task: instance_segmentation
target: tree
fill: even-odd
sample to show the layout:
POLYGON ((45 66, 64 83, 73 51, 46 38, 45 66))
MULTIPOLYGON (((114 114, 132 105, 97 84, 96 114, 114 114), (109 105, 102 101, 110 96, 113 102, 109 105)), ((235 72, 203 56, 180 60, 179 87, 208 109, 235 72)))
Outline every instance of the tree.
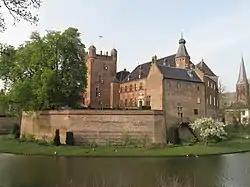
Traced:
POLYGON ((80 34, 76 28, 69 28, 63 32, 48 31, 46 35, 42 37, 37 32, 33 32, 30 37, 30 41, 26 42, 17 48, 10 46, 4 45, 0 58, 0 77, 4 82, 4 88, 10 102, 13 103, 18 110, 35 111, 48 108, 65 106, 74 107, 78 106, 82 96, 81 93, 85 90, 86 84, 85 47, 80 38, 80 34))
MULTIPOLYGON (((43 0, 1 0, 0 3, 0 7, 2 8, 6 8, 10 15, 13 17, 14 21, 14 25, 22 19, 32 24, 36 24, 38 21, 38 15, 34 15, 31 10, 40 8, 42 1, 43 0)), ((4 31, 6 29, 6 25, 5 20, 3 13, 0 13, 0 31, 4 31)))
POLYGON ((215 119, 210 118, 202 117, 204 118, 199 118, 194 121, 194 122, 190 124, 190 126, 193 130, 198 132, 203 141, 205 141, 206 145, 209 141, 210 140, 217 140, 222 138, 227 135, 225 128, 228 125, 221 122, 213 120, 215 119))

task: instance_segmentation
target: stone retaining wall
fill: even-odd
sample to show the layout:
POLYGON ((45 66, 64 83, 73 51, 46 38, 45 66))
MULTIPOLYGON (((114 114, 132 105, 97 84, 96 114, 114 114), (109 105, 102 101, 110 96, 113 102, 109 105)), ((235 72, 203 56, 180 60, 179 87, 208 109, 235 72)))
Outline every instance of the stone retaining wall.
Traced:
POLYGON ((76 144, 92 143, 103 144, 114 142, 135 141, 139 140, 144 141, 145 140, 156 143, 161 143, 166 141, 166 128, 162 111, 152 110, 62 110, 60 111, 52 110, 50 111, 42 111, 35 114, 23 113, 21 125, 21 134, 30 135, 34 135, 38 139, 48 137, 53 138, 56 129, 60 130, 61 143, 65 143, 65 136, 67 131, 72 131, 74 134, 76 144))

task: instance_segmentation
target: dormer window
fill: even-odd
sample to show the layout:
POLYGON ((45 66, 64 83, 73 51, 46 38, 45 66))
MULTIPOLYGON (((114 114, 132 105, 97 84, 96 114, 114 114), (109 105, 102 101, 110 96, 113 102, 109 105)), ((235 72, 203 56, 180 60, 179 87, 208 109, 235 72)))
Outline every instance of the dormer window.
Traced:
POLYGON ((139 80, 141 78, 141 74, 139 74, 138 76, 139 80))
POLYGON ((191 71, 187 71, 188 74, 190 78, 193 78, 193 75, 191 71))

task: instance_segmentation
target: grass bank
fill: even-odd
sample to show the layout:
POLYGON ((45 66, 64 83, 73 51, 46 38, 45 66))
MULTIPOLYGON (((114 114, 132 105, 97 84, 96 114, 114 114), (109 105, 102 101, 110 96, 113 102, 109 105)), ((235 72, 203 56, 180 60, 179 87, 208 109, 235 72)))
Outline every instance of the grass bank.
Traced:
POLYGON ((175 146, 167 146, 163 148, 143 148, 121 147, 101 147, 93 148, 89 147, 73 146, 64 146, 40 145, 36 143, 30 142, 19 142, 18 140, 7 138, 0 136, 0 153, 26 154, 29 155, 54 155, 56 151, 58 156, 118 156, 134 156, 141 157, 146 156, 151 157, 163 156, 161 157, 170 156, 175 156, 198 155, 208 155, 221 154, 241 152, 245 152, 250 151, 250 140, 246 139, 242 141, 240 139, 236 139, 207 145, 202 144, 175 146))

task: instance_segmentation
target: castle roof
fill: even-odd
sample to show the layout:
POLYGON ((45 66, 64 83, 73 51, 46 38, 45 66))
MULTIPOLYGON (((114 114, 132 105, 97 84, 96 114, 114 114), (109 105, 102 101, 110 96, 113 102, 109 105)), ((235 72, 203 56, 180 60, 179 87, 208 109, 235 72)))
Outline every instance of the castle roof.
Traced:
MULTIPOLYGON (((123 82, 134 81, 139 80, 137 79, 142 79, 147 77, 150 70, 151 64, 152 63, 151 61, 143 64, 138 65, 123 81, 123 82), (129 76, 129 79, 126 78, 129 76), (140 73, 140 77, 139 75, 140 73)), ((156 62, 157 66, 175 67, 175 58, 176 54, 172 54, 174 55, 167 56, 159 59, 158 58, 156 62)), ((179 68, 172 69, 174 68, 170 68, 169 71, 173 70, 172 71, 174 72, 169 73, 174 76, 171 77, 174 79, 179 76, 180 80, 183 80, 184 77, 186 77, 186 71, 183 75, 173 75, 175 74, 177 73, 178 74, 184 71, 181 71, 183 70, 178 71, 179 68)), ((192 64, 193 64, 191 61, 189 62, 192 64)), ((189 80, 189 78, 185 79, 188 80, 189 80)), ((168 78, 170 78, 169 76, 168 78)))
MULTIPOLYGON (((150 70, 151 65, 151 61, 139 65, 130 73, 129 78, 130 79, 125 79, 124 82, 129 81, 134 81, 140 79, 146 78, 147 77, 150 70), (140 77, 139 79, 139 75, 140 73, 140 77)), ((175 54, 159 59, 157 59, 156 64, 159 65, 164 65, 162 64, 166 63, 170 66, 175 66, 175 54)))
POLYGON ((202 71, 205 75, 212 76, 216 76, 214 73, 208 66, 204 61, 202 58, 202 61, 196 65, 197 68, 202 71))
POLYGON ((243 56, 242 58, 240 67, 239 74, 237 84, 243 84, 248 83, 248 81, 245 68, 243 56))
POLYGON ((165 78, 170 79, 181 80, 193 82, 202 82, 202 81, 198 76, 194 70, 179 68, 166 66, 164 65, 158 65, 158 67, 164 77, 165 78))
POLYGON ((120 82, 124 80, 130 73, 130 72, 125 69, 122 71, 120 71, 116 73, 116 79, 120 82))

